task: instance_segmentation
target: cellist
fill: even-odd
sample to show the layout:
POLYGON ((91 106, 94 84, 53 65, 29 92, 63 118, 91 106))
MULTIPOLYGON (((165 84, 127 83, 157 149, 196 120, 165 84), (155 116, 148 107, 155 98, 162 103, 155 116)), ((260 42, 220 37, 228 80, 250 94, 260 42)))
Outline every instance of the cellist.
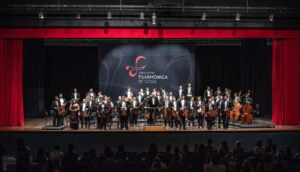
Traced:
POLYGON ((227 96, 224 96, 224 100, 221 105, 221 111, 222 115, 221 117, 224 130, 225 129, 227 129, 229 124, 229 118, 227 113, 231 110, 232 105, 227 96))
POLYGON ((203 128, 203 121, 205 113, 205 110, 204 103, 201 98, 200 96, 196 98, 195 105, 196 113, 196 117, 198 121, 198 128, 201 128, 199 127, 203 128))

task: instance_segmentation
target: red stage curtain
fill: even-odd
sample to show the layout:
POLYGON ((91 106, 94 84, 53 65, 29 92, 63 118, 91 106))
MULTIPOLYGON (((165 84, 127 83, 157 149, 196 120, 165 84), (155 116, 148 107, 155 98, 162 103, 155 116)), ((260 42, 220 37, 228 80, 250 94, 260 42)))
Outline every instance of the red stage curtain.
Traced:
POLYGON ((23 126, 24 124, 23 96, 22 78, 23 56, 23 40, 10 40, 0 39, 0 99, 0 126, 23 126))
POLYGON ((272 123, 279 125, 299 125, 299 56, 299 39, 274 39, 273 42, 272 72, 272 108, 272 123))

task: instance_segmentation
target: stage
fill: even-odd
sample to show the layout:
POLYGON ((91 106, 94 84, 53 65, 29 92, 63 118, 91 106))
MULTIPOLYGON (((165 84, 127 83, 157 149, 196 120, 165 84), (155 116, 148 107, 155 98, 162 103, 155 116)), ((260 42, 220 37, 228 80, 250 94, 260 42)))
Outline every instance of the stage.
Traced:
POLYGON ((65 127, 61 129, 51 130, 42 128, 46 126, 51 126, 51 119, 39 118, 26 118, 24 127, 1 127, 0 132, 58 132, 62 133, 75 132, 83 133, 96 132, 112 133, 117 132, 128 132, 133 133, 137 132, 141 133, 146 132, 184 132, 188 133, 207 132, 255 132, 269 132, 292 131, 300 131, 300 125, 296 126, 294 125, 288 126, 290 125, 276 125, 272 124, 270 119, 264 118, 258 118, 251 124, 236 124, 230 123, 229 128, 227 129, 223 129, 222 124, 219 128, 217 122, 212 129, 208 130, 204 124, 204 128, 199 128, 196 126, 192 127, 187 124, 186 130, 181 130, 177 128, 164 127, 162 122, 157 122, 155 126, 149 126, 142 120, 138 120, 137 126, 129 127, 129 130, 122 130, 118 129, 116 120, 114 121, 110 129, 105 130, 101 130, 96 128, 96 123, 91 125, 91 129, 81 128, 77 129, 79 130, 70 129, 67 119, 65 119, 65 127))

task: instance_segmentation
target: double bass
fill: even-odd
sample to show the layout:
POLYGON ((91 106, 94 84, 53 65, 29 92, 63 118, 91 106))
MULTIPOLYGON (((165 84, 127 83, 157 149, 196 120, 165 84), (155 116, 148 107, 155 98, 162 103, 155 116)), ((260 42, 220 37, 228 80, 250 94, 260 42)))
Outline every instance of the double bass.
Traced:
POLYGON ((182 115, 183 117, 187 117, 189 113, 188 114, 188 109, 186 108, 185 107, 182 111, 182 115))
POLYGON ((253 114, 250 112, 254 109, 253 108, 249 103, 246 103, 242 108, 243 115, 242 113, 241 119, 242 123, 246 123, 248 124, 252 123, 253 119, 253 114))
POLYGON ((235 102, 233 105, 232 112, 231 113, 231 117, 230 118, 236 121, 238 121, 239 120, 241 115, 240 110, 242 107, 242 106, 239 102, 235 102))
POLYGON ((63 116, 66 112, 65 105, 61 105, 61 106, 62 107, 58 108, 57 112, 58 110, 57 115, 59 116, 63 116))

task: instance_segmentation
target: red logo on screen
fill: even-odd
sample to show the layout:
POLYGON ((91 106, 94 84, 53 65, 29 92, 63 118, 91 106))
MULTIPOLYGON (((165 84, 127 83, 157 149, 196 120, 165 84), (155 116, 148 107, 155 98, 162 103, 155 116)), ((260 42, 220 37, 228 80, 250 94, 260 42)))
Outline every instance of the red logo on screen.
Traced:
POLYGON ((141 59, 146 59, 146 57, 142 56, 138 56, 135 60, 135 66, 126 66, 125 69, 128 70, 129 70, 129 76, 131 77, 135 77, 138 71, 141 70, 145 69, 146 67, 146 65, 142 66, 140 66, 139 68, 138 63, 141 59))

